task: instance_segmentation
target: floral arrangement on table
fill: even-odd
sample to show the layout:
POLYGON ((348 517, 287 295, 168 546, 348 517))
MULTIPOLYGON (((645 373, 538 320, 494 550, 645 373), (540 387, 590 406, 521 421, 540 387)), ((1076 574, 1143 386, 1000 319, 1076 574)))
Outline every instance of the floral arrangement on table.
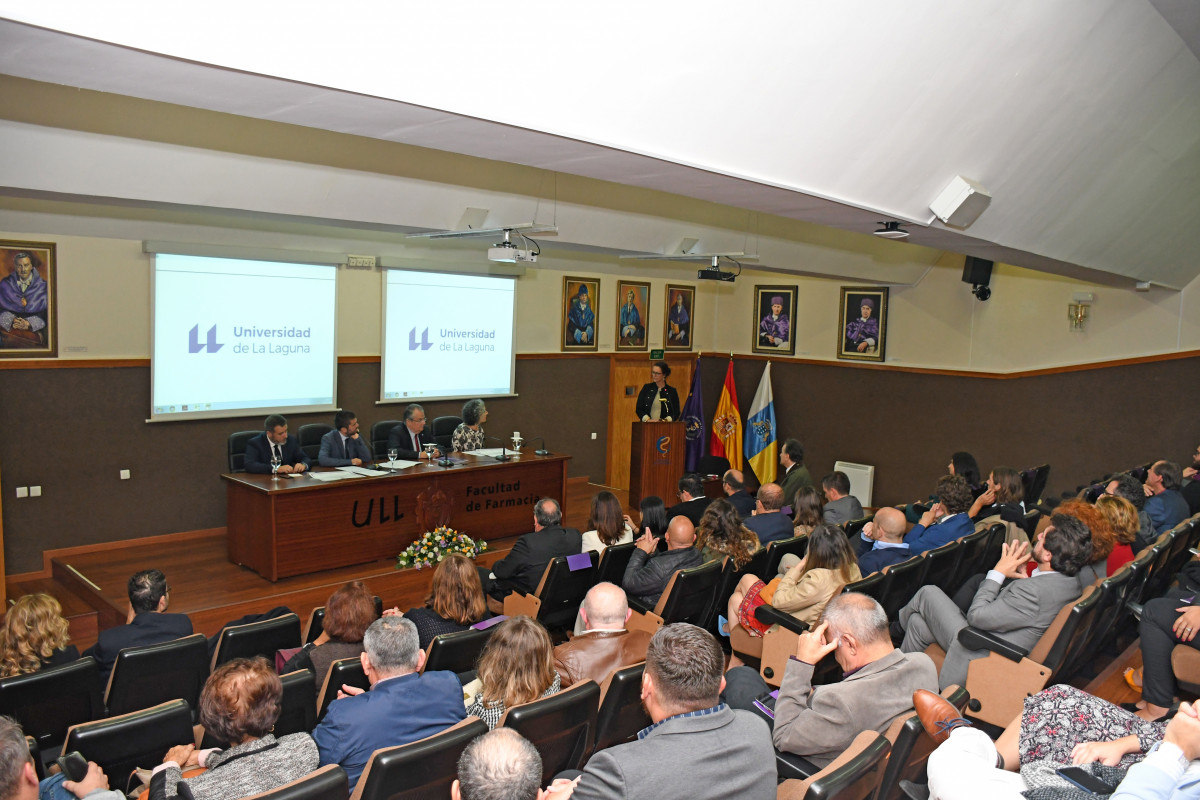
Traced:
POLYGON ((396 569, 402 569, 415 566, 419 570, 425 567, 431 567, 442 561, 446 556, 457 553, 473 559, 487 550, 488 546, 484 540, 475 540, 465 534, 443 525, 425 534, 400 553, 397 558, 396 569))

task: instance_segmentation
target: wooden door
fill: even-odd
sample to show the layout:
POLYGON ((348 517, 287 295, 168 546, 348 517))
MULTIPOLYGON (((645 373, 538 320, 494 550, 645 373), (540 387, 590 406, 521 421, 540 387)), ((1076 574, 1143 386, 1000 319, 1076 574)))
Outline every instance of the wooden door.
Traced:
MULTIPOLYGON (((629 489, 629 474, 632 422, 636 419, 635 410, 638 393, 643 385, 650 381, 651 361, 644 355, 615 355, 610 358, 608 436, 606 485, 624 490, 629 489)), ((695 355, 684 355, 675 358, 667 357, 672 371, 668 383, 678 391, 681 403, 686 403, 695 364, 695 355)))

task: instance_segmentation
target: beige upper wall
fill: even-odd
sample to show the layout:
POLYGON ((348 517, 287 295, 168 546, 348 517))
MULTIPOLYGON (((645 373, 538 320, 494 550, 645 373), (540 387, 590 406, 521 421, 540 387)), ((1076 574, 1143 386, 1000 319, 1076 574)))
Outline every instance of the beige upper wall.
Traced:
MULTIPOLYGON (((998 264, 991 282, 993 297, 985 304, 974 299, 961 279, 961 261, 948 255, 915 286, 891 289, 886 363, 902 366, 1002 373, 1200 349, 1199 291, 1194 283, 1180 293, 1158 290, 1142 293, 1083 283, 998 264), (1091 291, 1096 297, 1084 332, 1071 332, 1066 318, 1067 304, 1076 291, 1091 291)), ((797 358, 833 360, 838 333, 839 288, 849 282, 747 271, 733 284, 694 281, 694 265, 666 265, 551 252, 517 280, 517 346, 520 353, 558 353, 564 275, 595 277, 601 280, 599 350, 613 351, 618 277, 648 281, 651 285, 650 347, 661 347, 666 284, 679 283, 697 286, 695 342, 697 351, 751 353, 755 285, 794 284, 798 285, 797 358)), ((147 358, 150 354, 150 256, 142 252, 142 240, 59 233, 74 228, 128 227, 126 222, 0 211, 0 235, 7 239, 56 242, 59 260, 59 337, 61 358, 147 358), (4 224, 17 215, 25 225, 17 230, 4 224)), ((372 356, 380 354, 381 282, 378 270, 339 270, 339 354, 345 356, 372 356)), ((414 263, 434 269, 478 269, 485 260, 481 248, 435 252, 413 247, 414 263)), ((206 242, 224 235, 231 243, 249 245, 257 238, 243 230, 207 230, 206 242)), ((344 250, 346 241, 305 237, 296 248, 344 250)))

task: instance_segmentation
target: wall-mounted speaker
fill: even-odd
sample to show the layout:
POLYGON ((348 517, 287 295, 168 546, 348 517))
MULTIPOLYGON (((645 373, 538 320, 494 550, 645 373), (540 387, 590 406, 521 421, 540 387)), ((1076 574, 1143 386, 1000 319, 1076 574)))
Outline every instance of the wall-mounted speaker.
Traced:
POLYGON ((966 256, 962 277, 962 281, 975 286, 979 285, 988 286, 994 262, 989 260, 970 256, 966 256))

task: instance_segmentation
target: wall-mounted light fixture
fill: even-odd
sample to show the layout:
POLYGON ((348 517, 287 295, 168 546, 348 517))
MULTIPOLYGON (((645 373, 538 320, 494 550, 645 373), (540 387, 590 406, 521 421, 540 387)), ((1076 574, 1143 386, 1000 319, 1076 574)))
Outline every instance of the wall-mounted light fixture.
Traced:
POLYGON ((1068 316, 1071 331, 1082 331, 1086 322, 1091 304, 1094 300, 1094 294, 1087 292, 1078 292, 1073 295, 1072 301, 1068 307, 1068 316))

